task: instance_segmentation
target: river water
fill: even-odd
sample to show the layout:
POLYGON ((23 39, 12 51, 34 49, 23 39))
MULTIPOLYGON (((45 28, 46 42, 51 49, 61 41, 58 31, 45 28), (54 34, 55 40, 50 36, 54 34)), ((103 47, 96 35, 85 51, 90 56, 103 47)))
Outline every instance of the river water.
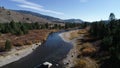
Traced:
POLYGON ((49 35, 45 43, 44 43, 35 50, 30 54, 27 56, 15 62, 9 64, 2 67, 0 68, 33 68, 47 61, 47 62, 51 62, 53 64, 52 68, 63 68, 63 64, 61 62, 62 59, 65 58, 68 53, 72 47, 72 44, 70 43, 64 42, 59 35, 61 32, 56 32, 58 33, 53 33, 49 35))

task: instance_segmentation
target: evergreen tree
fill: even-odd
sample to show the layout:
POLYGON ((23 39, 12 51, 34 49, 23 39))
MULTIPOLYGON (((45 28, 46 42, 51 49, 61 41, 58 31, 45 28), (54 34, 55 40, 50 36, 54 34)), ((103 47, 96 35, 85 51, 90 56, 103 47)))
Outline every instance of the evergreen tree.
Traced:
POLYGON ((24 34, 27 34, 28 32, 28 28, 27 30, 26 26, 22 25, 20 29, 24 34))
POLYGON ((115 16, 114 13, 110 13, 109 19, 110 21, 115 20, 115 16))
POLYGON ((12 46, 10 40, 6 40, 5 45, 5 49, 6 51, 10 50, 12 46))
POLYGON ((35 29, 40 29, 40 26, 38 22, 36 22, 35 25, 35 29))

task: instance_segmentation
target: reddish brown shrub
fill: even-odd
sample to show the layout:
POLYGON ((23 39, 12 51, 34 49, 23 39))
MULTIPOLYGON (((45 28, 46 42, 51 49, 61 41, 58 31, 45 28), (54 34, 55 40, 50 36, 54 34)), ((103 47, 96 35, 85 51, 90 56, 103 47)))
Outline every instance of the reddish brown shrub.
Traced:
POLYGON ((19 42, 21 41, 15 43, 12 45, 17 46, 23 46, 24 45, 23 42, 19 42))
POLYGON ((94 48, 89 47, 82 50, 82 55, 86 55, 84 56, 90 55, 94 53, 95 53, 96 49, 94 48))

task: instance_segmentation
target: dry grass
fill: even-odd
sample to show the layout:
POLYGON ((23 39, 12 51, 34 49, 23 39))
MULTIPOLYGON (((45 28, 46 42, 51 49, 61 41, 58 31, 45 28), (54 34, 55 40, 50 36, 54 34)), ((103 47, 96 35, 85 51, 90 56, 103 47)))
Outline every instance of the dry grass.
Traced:
POLYGON ((77 60, 75 65, 74 68, 85 68, 86 64, 86 61, 83 59, 79 59, 81 60, 77 60))
POLYGON ((82 45, 84 48, 90 47, 94 47, 93 46, 91 43, 87 42, 82 45))
MULTIPOLYGON (((96 64, 98 63, 94 62, 96 61, 91 58, 90 58, 93 54, 97 53, 95 52, 97 51, 95 45, 94 47, 91 41, 93 40, 94 42, 94 39, 89 36, 89 34, 86 29, 82 29, 84 30, 80 30, 78 31, 78 35, 81 35, 83 34, 83 38, 79 39, 77 39, 75 43, 77 44, 76 49, 77 57, 75 61, 76 61, 76 63, 74 67, 72 68, 97 68, 98 65, 96 64)), ((77 35, 73 34, 76 36, 77 36, 77 35)))
POLYGON ((78 33, 77 29, 76 31, 72 31, 70 34, 70 38, 69 39, 71 40, 78 37, 79 36, 81 35, 79 34, 78 33))
POLYGON ((91 47, 87 48, 86 48, 82 50, 82 55, 87 56, 95 53, 96 49, 94 48, 89 48, 91 47))
POLYGON ((96 48, 94 47, 93 46, 91 43, 84 43, 81 48, 80 51, 83 56, 90 56, 90 55, 95 53, 96 52, 96 48))
POLYGON ((28 34, 20 36, 13 35, 9 33, 7 34, 2 34, 0 37, 0 48, 5 46, 4 45, 4 44, 7 39, 10 39, 13 45, 13 46, 17 46, 30 45, 36 43, 45 41, 47 37, 50 32, 54 32, 56 30, 51 31, 53 30, 30 30, 28 34))
POLYGON ((86 34, 88 32, 84 29, 82 29, 78 31, 78 34, 86 34))
POLYGON ((96 61, 88 57, 82 57, 84 58, 80 58, 80 59, 75 62, 77 62, 73 68, 98 68, 98 64, 97 66, 96 61))

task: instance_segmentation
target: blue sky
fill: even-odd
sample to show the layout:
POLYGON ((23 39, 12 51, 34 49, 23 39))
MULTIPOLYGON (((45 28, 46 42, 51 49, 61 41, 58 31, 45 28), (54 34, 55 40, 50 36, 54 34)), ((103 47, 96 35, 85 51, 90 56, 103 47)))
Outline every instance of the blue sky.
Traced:
POLYGON ((92 21, 107 20, 109 16, 109 15, 112 11, 116 16, 116 18, 120 18, 120 0, 0 0, 0 6, 3 6, 8 9, 26 10, 37 12, 43 14, 52 16, 57 17, 63 19, 67 19, 72 18, 81 19, 85 21, 92 21))

